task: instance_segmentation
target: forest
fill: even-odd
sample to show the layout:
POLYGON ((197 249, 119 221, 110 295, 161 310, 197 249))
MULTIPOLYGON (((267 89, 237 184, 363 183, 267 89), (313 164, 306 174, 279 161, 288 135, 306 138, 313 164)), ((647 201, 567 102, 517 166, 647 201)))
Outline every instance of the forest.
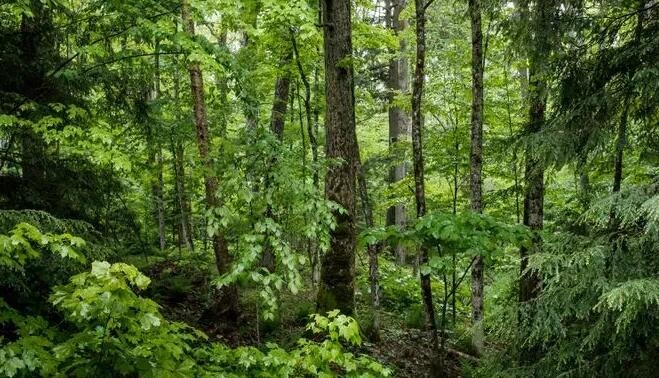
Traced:
POLYGON ((0 377, 659 377, 659 0, 2 0, 0 10, 0 377))

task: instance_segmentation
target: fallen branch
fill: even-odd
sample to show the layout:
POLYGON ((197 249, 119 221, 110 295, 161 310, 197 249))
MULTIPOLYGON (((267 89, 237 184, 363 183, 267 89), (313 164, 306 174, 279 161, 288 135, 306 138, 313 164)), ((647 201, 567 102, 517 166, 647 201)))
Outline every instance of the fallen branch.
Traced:
POLYGON ((457 357, 466 359, 472 362, 478 363, 480 361, 478 357, 465 353, 455 349, 450 348, 446 348, 447 353, 448 353, 457 357))

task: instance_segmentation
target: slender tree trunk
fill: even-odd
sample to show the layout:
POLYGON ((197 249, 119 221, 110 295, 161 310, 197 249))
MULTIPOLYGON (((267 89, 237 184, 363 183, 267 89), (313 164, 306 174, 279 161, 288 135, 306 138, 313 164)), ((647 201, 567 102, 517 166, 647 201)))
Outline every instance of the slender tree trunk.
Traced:
MULTIPOLYGON (((290 72, 289 67, 292 57, 290 53, 282 60, 282 65, 286 70, 276 79, 271 118, 271 123, 270 130, 280 143, 283 142, 285 119, 287 108, 289 95, 290 81, 290 72)), ((271 272, 275 272, 276 262, 276 258, 271 243, 266 241, 261 262, 262 266, 271 272)), ((268 206, 266 210, 266 217, 270 218, 274 217, 272 207, 268 206)), ((266 178, 266 188, 270 185, 269 178, 266 178)), ((270 163, 273 167, 276 163, 276 157, 270 163)))
MULTIPOLYGON (((185 184, 185 166, 184 162, 185 154, 185 150, 183 145, 177 136, 176 141, 172 137, 171 145, 173 160, 175 186, 176 198, 180 217, 179 227, 180 233, 178 242, 180 246, 184 246, 194 252, 194 239, 191 221, 191 207, 189 202, 185 184)), ((179 105, 180 97, 180 80, 178 68, 175 73, 173 81, 174 99, 175 103, 179 105)), ((177 121, 180 121, 179 117, 177 114, 177 121)))
MULTIPOLYGON (((17 74, 21 76, 22 82, 19 91, 26 99, 23 103, 29 100, 41 100, 47 102, 54 96, 52 85, 47 80, 47 73, 49 61, 59 58, 55 49, 55 36, 53 32, 53 27, 51 10, 45 7, 43 2, 33 0, 28 2, 31 15, 23 14, 20 29, 20 48, 19 57, 24 68, 17 74)), ((17 133, 21 144, 21 160, 22 186, 28 192, 20 194, 26 201, 21 205, 31 208, 41 208, 48 210, 50 199, 44 198, 47 172, 46 161, 46 143, 40 134, 31 127, 20 127, 17 133)), ((35 114, 29 110, 21 110, 23 117, 31 117, 35 114)), ((20 105, 13 110, 19 110, 20 105)))
POLYGON ((319 127, 320 102, 319 73, 319 68, 315 66, 314 71, 314 82, 313 86, 314 94, 313 119, 313 133, 308 133, 310 136, 313 134, 313 139, 310 137, 310 142, 312 150, 312 154, 314 165, 313 181, 316 188, 320 187, 318 168, 317 166, 318 162, 318 149, 319 127))
MULTIPOLYGON (((469 7, 471 23, 472 57, 472 101, 471 124, 470 171, 470 191, 471 211, 481 214, 483 210, 482 199, 482 149, 483 127, 483 74, 484 66, 481 23, 481 7, 480 0, 469 0, 469 7)), ((472 338, 472 346, 481 354, 484 344, 484 339, 482 323, 483 317, 483 291, 484 287, 483 276, 484 264, 483 257, 479 255, 476 258, 472 267, 472 283, 471 287, 472 301, 472 323, 474 328, 472 338)))
MULTIPOLYGON (((226 135, 228 122, 230 116, 231 110, 228 100, 229 87, 228 86, 228 75, 218 75, 217 83, 218 97, 218 102, 220 106, 220 111, 221 115, 219 120, 220 124, 218 134, 223 137, 226 135)), ((218 44, 221 49, 227 49, 227 32, 223 30, 218 39, 218 44)))
MULTIPOLYGON (((536 271, 527 271, 528 265, 528 259, 530 255, 541 251, 542 243, 540 232, 543 227, 544 187, 544 163, 539 154, 537 140, 533 140, 527 144, 525 155, 525 171, 524 175, 525 189, 523 224, 529 227, 533 233, 531 246, 521 246, 520 251, 520 280, 519 299, 520 303, 528 305, 527 309, 532 311, 531 303, 539 294, 542 283, 541 278, 536 271)), ((531 27, 536 37, 531 42, 529 57, 529 85, 528 90, 529 112, 529 122, 527 128, 527 134, 532 137, 536 136, 543 128, 545 120, 545 111, 547 99, 547 87, 546 78, 550 47, 548 41, 548 34, 551 26, 549 20, 553 5, 552 1, 535 4, 531 21, 531 27)), ((536 351, 524 349, 520 358, 531 361, 535 358, 536 351)), ((521 330, 529 326, 522 321, 521 330)), ((528 318, 532 316, 532 312, 524 315, 528 318)))
POLYGON ((629 96, 626 96, 624 103, 617 134, 615 149, 614 170, 614 174, 612 192, 617 194, 620 190, 623 173, 623 168, 624 148, 626 144, 626 133, 628 120, 629 100, 629 96))
MULTIPOLYGON (((628 89, 624 96, 624 102, 617 134, 615 153, 614 170, 613 193, 617 193, 620 191, 623 173, 623 164, 624 150, 626 143, 628 118, 631 96, 628 89)), ((636 24, 634 37, 636 44, 640 44, 642 40, 640 40, 643 29, 643 24, 645 13, 646 0, 640 0, 637 9, 637 24, 636 24)), ((627 79, 631 81, 631 75, 627 79)))
POLYGON ((354 310, 354 265, 356 238, 355 231, 355 189, 356 175, 354 162, 357 147, 354 106, 354 86, 352 62, 351 17, 351 0, 322 0, 324 38, 325 67, 326 119, 326 155, 329 160, 341 159, 328 168, 325 181, 325 192, 327 199, 344 208, 333 212, 337 225, 330 233, 330 249, 323 255, 321 269, 321 279, 317 299, 318 311, 323 312, 337 308, 344 314, 351 315, 354 310))
MULTIPOLYGON (((415 69, 412 93, 412 133, 413 161, 415 184, 416 212, 418 219, 426 214, 426 207, 424 181, 424 164, 422 146, 422 107, 425 61, 425 24, 426 20, 425 13, 427 3, 423 0, 415 0, 416 36, 416 52, 415 69)), ((426 324, 431 334, 434 349, 439 352, 439 343, 432 295, 430 274, 420 274, 422 298, 425 306, 426 324)), ((428 252, 427 247, 422 245, 419 251, 419 265, 424 265, 428 263, 428 252)))
MULTIPOLYGON (((243 32, 241 36, 241 55, 245 55, 243 64, 245 75, 241 84, 240 82, 240 91, 239 96, 243 103, 244 108, 243 113, 245 117, 247 129, 254 130, 258 125, 260 106, 256 93, 254 93, 254 83, 250 83, 254 78, 254 73, 257 62, 253 58, 251 48, 252 43, 247 32, 243 32)), ((260 1, 254 1, 252 2, 244 2, 245 7, 243 16, 244 21, 250 25, 255 31, 257 27, 258 14, 260 10, 260 1)))
MULTIPOLYGON (((366 247, 369 259, 369 285, 371 297, 372 325, 373 334, 371 336, 376 340, 380 340, 380 298, 379 275, 379 265, 378 256, 380 248, 380 244, 370 244, 366 247)), ((368 228, 374 228, 373 208, 369 196, 365 170, 361 162, 360 152, 356 150, 356 170, 358 177, 358 183, 360 199, 361 200, 365 223, 368 228)))
MULTIPOLYGON (((163 193, 164 191, 163 166, 163 159, 161 142, 157 140, 156 144, 155 159, 156 179, 153 183, 152 190, 156 203, 156 210, 160 250, 163 251, 166 247, 165 214, 163 193)), ((156 52, 154 57, 155 71, 154 86, 151 101, 157 101, 160 95, 160 66, 159 41, 156 41, 155 48, 156 52)))
MULTIPOLYGON (((294 34, 291 38, 296 65, 301 79, 305 88, 304 105, 306 117, 307 129, 307 133, 309 137, 312 153, 312 160, 315 166, 318 161, 318 146, 317 135, 318 131, 317 127, 318 121, 318 110, 317 108, 312 111, 311 102, 311 86, 303 68, 300 58, 296 40, 294 34), (312 115, 315 119, 312 125, 312 115)), ((314 166, 314 184, 317 189, 319 185, 317 169, 314 166)), ((317 71, 314 84, 316 93, 315 92, 316 99, 318 95, 318 88, 317 71)))
MULTIPOLYGON (((395 105, 395 96, 400 93, 405 94, 409 92, 409 65, 405 53, 407 49, 407 42, 401 37, 398 52, 400 56, 392 59, 389 63, 389 72, 388 85, 390 90, 388 115, 389 121, 389 141, 390 147, 401 141, 409 138, 410 130, 410 118, 407 112, 399 106, 395 105)), ((399 18, 406 4, 406 0, 393 0, 388 5, 387 13, 391 12, 389 26, 397 35, 403 32, 408 26, 407 20, 399 18)), ((398 204, 387 209, 387 225, 394 225, 403 226, 406 222, 406 210, 404 205, 398 204)), ((394 184, 405 178, 407 171, 406 163, 402 163, 390 168, 389 181, 394 184)), ((400 264, 405 264, 406 252, 402 245, 397 245, 395 249, 396 261, 400 264)))
MULTIPOLYGON (((515 199, 515 207, 516 223, 520 223, 520 216, 519 193, 519 181, 517 149, 513 147, 513 152, 511 164, 511 168, 513 175, 514 184, 513 184, 515 199)), ((508 66, 504 70, 504 76, 506 92, 506 104, 507 120, 509 132, 509 136, 511 139, 514 135, 512 115, 511 102, 509 88, 509 81, 508 66)))
MULTIPOLYGON (((314 188, 319 189, 320 185, 319 181, 318 164, 319 155, 318 150, 319 109, 319 86, 318 69, 314 68, 314 81, 313 85, 314 97, 314 106, 312 111, 311 95, 312 89, 300 59, 297 43, 294 34, 291 37, 294 55, 299 74, 305 88, 304 104, 306 117, 307 131, 311 148, 313 167, 312 166, 314 188)), ((309 244, 311 259, 312 283, 315 286, 320 280, 320 252, 317 239, 309 244)))
MULTIPOLYGON (((311 96, 312 89, 308 78, 304 70, 300 57, 295 36, 292 33, 291 38, 296 65, 301 79, 305 88, 304 103, 307 131, 311 148, 313 167, 312 166, 314 188, 319 189, 318 158, 318 132, 319 114, 318 99, 319 95, 318 74, 318 69, 314 69, 314 81, 313 86, 315 103, 312 111, 311 96)), ((314 286, 320 281, 320 255, 317 240, 310 242, 309 246, 310 250, 312 278, 312 283, 314 286)))
POLYGON ((188 201, 185 183, 184 148, 181 142, 172 143, 172 152, 174 159, 174 167, 176 194, 180 220, 179 225, 180 234, 179 237, 179 245, 183 246, 191 250, 194 250, 192 231, 190 220, 190 207, 188 201))
MULTIPOLYGON (((204 180, 206 203, 210 210, 218 205, 217 192, 217 179, 213 172, 213 164, 209 155, 210 143, 208 124, 205 105, 202 72, 198 63, 191 63, 189 67, 196 131, 198 149, 204 172, 204 180)), ((223 233, 217 230, 212 237, 212 242, 217 268, 220 275, 228 272, 231 264, 231 256, 223 233)), ((237 307, 237 292, 234 284, 232 287, 224 291, 222 296, 224 308, 228 316, 235 316, 237 307)), ((191 17, 186 1, 182 1, 181 10, 182 17, 187 33, 192 37, 195 33, 194 22, 191 17)))
MULTIPOLYGON (((288 70, 276 79, 275 90, 271 118, 271 125, 270 130, 281 143, 283 141, 283 137, 286 111, 287 111, 288 100, 290 84, 290 72, 288 70)), ((288 66, 291 62, 291 56, 289 54, 281 64, 288 66)))

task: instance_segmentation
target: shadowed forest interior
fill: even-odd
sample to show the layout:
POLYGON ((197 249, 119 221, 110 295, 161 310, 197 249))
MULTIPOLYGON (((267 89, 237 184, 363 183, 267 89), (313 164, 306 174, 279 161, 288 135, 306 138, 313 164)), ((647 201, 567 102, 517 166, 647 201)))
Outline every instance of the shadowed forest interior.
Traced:
POLYGON ((659 0, 4 0, 0 8, 0 377, 657 377, 659 356, 659 0))

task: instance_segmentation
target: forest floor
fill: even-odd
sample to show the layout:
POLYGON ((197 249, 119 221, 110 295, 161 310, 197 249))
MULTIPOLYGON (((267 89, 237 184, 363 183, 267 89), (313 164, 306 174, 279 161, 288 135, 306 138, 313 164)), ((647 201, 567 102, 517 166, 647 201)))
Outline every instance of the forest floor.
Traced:
MULTIPOLYGON (((213 321, 207 311, 208 298, 202 293, 208 292, 208 283, 205 276, 191 274, 188 270, 173 262, 165 261, 150 266, 146 271, 153 281, 150 293, 158 303, 162 304, 162 313, 171 320, 184 322, 205 332, 210 338, 234 347, 247 345, 256 346, 269 342, 275 342, 285 348, 289 348, 302 336, 311 336, 306 334, 305 327, 309 315, 315 311, 313 292, 309 291, 294 295, 290 294, 283 296, 277 320, 273 322, 257 321, 255 302, 259 292, 247 289, 241 293, 241 316, 235 323, 213 321)), ((437 367, 430 364, 436 360, 428 333, 419 329, 404 327, 394 320, 384 318, 379 341, 364 340, 362 346, 354 348, 353 353, 369 355, 393 369, 395 377, 429 377, 438 376, 452 378, 461 376, 461 366, 463 358, 470 356, 451 349, 446 358, 443 373, 437 374, 437 367)))

